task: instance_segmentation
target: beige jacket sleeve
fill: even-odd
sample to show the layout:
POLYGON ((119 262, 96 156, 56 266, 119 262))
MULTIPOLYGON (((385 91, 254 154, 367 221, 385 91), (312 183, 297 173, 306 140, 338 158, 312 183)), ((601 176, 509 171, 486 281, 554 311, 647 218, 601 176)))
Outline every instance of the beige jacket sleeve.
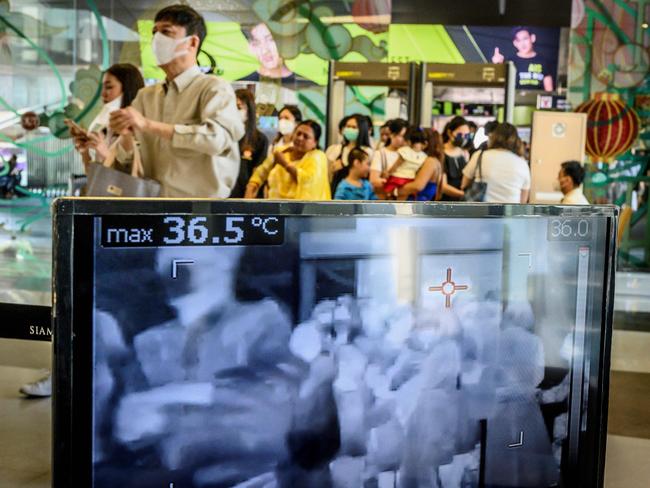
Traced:
MULTIPOLYGON (((128 166, 132 163, 133 159, 133 150, 126 151, 122 146, 121 142, 118 142, 116 146, 117 147, 116 156, 116 162, 117 162, 124 166, 128 166)), ((131 107, 132 107, 142 114, 143 113, 143 108, 142 99, 139 92, 133 101, 132 100, 131 107)), ((134 143, 137 144, 136 136, 133 136, 134 143)))
POLYGON ((201 91, 201 123, 192 125, 175 124, 171 147, 182 149, 188 149, 212 156, 221 155, 231 150, 233 146, 244 136, 244 126, 237 109, 234 91, 229 84, 216 78, 208 78, 210 85, 208 89, 201 91))

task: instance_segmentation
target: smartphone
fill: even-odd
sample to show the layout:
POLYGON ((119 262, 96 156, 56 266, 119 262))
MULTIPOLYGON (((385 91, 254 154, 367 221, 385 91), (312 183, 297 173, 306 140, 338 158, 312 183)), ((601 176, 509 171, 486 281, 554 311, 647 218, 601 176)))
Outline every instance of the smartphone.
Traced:
POLYGON ((64 122, 68 127, 73 137, 80 137, 88 139, 88 134, 87 130, 82 127, 72 120, 67 118, 64 122))

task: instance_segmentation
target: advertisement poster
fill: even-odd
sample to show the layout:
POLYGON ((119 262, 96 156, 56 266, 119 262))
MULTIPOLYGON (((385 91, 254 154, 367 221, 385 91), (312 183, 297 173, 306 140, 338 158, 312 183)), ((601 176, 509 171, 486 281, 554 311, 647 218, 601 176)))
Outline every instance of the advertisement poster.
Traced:
POLYGON ((516 88, 520 90, 535 90, 554 91, 556 87, 560 32, 560 28, 547 28, 524 26, 517 27, 467 27, 476 47, 481 51, 486 63, 499 63, 511 61, 515 64, 517 71, 517 83, 516 88))

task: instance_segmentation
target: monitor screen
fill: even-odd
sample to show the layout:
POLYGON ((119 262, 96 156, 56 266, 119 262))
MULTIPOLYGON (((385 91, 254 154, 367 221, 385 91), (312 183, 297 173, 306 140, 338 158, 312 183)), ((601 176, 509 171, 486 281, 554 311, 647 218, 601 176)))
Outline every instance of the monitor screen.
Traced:
POLYGON ((614 210, 605 206, 588 208, 470 205, 244 203, 234 202, 136 204, 60 200, 56 252, 72 270, 57 272, 56 404, 58 409, 54 471, 55 486, 130 487, 319 487, 599 487, 605 434, 602 414, 606 404, 610 288, 614 210))

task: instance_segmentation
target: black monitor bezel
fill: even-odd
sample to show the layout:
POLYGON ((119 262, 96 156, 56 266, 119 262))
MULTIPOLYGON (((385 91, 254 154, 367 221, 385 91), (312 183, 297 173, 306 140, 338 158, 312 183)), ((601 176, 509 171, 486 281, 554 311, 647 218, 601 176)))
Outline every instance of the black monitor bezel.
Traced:
POLYGON ((92 316, 93 292, 91 287, 73 286, 73 276, 77 283, 92 283, 93 273, 92 237, 95 216, 111 215, 216 214, 306 216, 326 216, 339 217, 361 215, 450 218, 552 217, 572 218, 601 216, 608 219, 605 268, 603 272, 602 323, 598 377, 598 385, 590 385, 590 407, 595 410, 588 418, 588 432, 592 433, 589 452, 582 451, 580 458, 580 476, 576 476, 576 488, 603 487, 604 476, 614 289, 616 234, 619 210, 613 206, 560 206, 444 203, 338 202, 309 202, 225 200, 111 199, 61 198, 54 202, 53 265, 53 319, 54 323, 53 386, 53 434, 52 455, 53 487, 92 486, 92 429, 86 429, 92 422, 92 331, 89 320, 92 316), (79 443, 85 428, 87 437, 79 443))

